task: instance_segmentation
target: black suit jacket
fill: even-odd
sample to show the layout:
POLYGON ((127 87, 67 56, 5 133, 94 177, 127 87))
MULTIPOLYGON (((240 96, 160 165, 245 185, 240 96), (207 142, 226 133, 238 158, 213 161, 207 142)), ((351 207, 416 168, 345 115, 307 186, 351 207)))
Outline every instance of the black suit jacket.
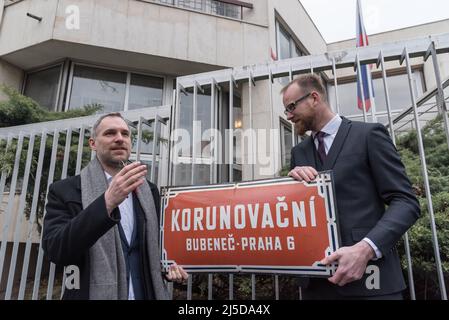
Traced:
POLYGON ((355 122, 343 118, 341 125, 325 160, 323 165, 318 159, 316 148, 312 138, 308 137, 301 143, 292 149, 291 167, 302 166, 313 166, 319 171, 329 170, 333 171, 337 208, 342 246, 351 246, 367 237, 375 244, 382 253, 383 257, 376 261, 371 261, 367 264, 379 266, 380 274, 380 289, 369 290, 365 284, 367 274, 361 280, 353 282, 337 289, 340 294, 346 296, 362 296, 385 295, 406 289, 395 244, 407 230, 419 218, 420 208, 400 158, 384 126, 380 124, 355 122))
MULTIPOLYGON (((79 175, 52 183, 49 188, 47 205, 43 228, 42 245, 44 251, 51 262, 61 266, 76 265, 80 271, 80 289, 65 290, 63 299, 89 299, 89 277, 90 273, 89 248, 93 246, 98 239, 119 222, 121 217, 118 206, 112 213, 110 218, 108 214, 105 203, 104 194, 83 210, 81 198, 81 179, 79 175)), ((151 278, 149 273, 148 258, 145 254, 142 258, 146 291, 148 297, 150 294, 151 278)), ((148 181, 150 186, 159 221, 160 198, 157 186, 148 181)), ((146 248, 145 240, 145 228, 139 228, 141 236, 140 241, 141 248, 146 248)), ((139 216, 136 226, 143 226, 144 221, 139 221, 139 216)))

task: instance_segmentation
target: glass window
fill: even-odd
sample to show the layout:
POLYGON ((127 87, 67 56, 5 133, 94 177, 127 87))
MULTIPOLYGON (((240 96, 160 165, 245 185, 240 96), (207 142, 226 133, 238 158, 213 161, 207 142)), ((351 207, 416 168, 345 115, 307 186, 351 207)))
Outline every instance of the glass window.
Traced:
POLYGON ((92 104, 99 104, 103 105, 103 110, 100 112, 111 112, 120 111, 124 109, 126 85, 126 73, 117 71, 77 65, 75 67, 73 76, 69 109, 73 109, 80 108, 85 105, 92 104))
POLYGON ((129 94, 128 110, 140 109, 140 108, 160 106, 162 105, 163 89, 163 78, 154 77, 137 74, 131 74, 131 80, 129 94))
POLYGON ((278 28, 279 48, 278 53, 279 59, 286 59, 298 57, 305 55, 305 54, 300 48, 291 35, 277 22, 278 28))
POLYGON ((279 34, 278 32, 279 40, 279 59, 286 59, 291 58, 290 47, 290 38, 287 32, 280 26, 279 27, 279 34))
POLYGON ((36 101, 39 105, 49 110, 56 110, 56 103, 59 84, 61 66, 58 66, 40 71, 34 72, 27 75, 25 87, 24 94, 29 97, 36 101))
POLYGON ((209 158, 211 150, 210 147, 210 136, 204 134, 207 130, 211 129, 211 96, 210 87, 206 88, 204 94, 198 93, 197 98, 197 115, 196 119, 198 128, 198 137, 196 137, 195 145, 196 155, 198 157, 204 157, 209 158))

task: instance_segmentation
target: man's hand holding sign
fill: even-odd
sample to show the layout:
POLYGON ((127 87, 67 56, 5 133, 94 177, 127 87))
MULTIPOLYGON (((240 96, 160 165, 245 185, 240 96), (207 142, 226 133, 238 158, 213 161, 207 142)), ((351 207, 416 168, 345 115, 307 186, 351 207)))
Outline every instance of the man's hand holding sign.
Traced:
MULTIPOLYGON (((362 240, 355 245, 348 247, 342 247, 330 255, 322 259, 321 263, 325 265, 329 265, 334 263, 339 264, 336 273, 331 277, 328 280, 333 283, 342 286, 353 281, 361 279, 366 270, 367 264, 371 259, 375 258, 375 254, 373 248, 364 240, 362 240)), ((318 176, 318 172, 312 167, 303 166, 303 167, 298 166, 289 172, 289 176, 290 176, 299 181, 311 182, 318 176)))

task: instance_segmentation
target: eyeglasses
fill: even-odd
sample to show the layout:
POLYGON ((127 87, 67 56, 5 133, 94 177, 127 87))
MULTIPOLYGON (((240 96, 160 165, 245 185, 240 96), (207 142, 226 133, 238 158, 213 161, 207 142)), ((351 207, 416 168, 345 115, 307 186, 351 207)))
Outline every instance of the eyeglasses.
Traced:
POLYGON ((299 103, 310 96, 311 94, 311 92, 307 94, 299 98, 299 99, 292 103, 286 106, 284 112, 285 115, 288 115, 288 113, 292 113, 295 109, 298 104, 299 103))

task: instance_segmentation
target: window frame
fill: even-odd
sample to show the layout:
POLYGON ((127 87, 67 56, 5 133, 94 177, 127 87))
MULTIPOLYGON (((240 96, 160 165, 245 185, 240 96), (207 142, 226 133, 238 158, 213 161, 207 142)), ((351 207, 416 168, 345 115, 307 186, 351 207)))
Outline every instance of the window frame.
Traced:
POLYGON ((166 101, 166 97, 165 92, 166 88, 167 76, 163 75, 158 75, 150 73, 139 71, 135 71, 127 69, 113 67, 109 67, 101 65, 91 64, 83 62, 72 61, 70 68, 66 97, 63 109, 63 111, 68 111, 72 92, 73 78, 75 66, 81 66, 112 71, 122 72, 126 74, 125 89, 125 94, 123 110, 119 111, 128 111, 129 97, 129 91, 131 83, 131 74, 134 74, 151 77, 161 78, 163 86, 162 91, 162 105, 164 105, 166 101))
POLYGON ((26 96, 25 93, 29 76, 36 73, 48 70, 53 68, 58 67, 60 68, 59 73, 58 83, 58 87, 56 93, 56 98, 54 104, 51 109, 50 111, 57 111, 61 97, 61 90, 63 82, 64 65, 65 61, 60 61, 53 63, 36 68, 28 70, 25 73, 20 93, 26 96))

